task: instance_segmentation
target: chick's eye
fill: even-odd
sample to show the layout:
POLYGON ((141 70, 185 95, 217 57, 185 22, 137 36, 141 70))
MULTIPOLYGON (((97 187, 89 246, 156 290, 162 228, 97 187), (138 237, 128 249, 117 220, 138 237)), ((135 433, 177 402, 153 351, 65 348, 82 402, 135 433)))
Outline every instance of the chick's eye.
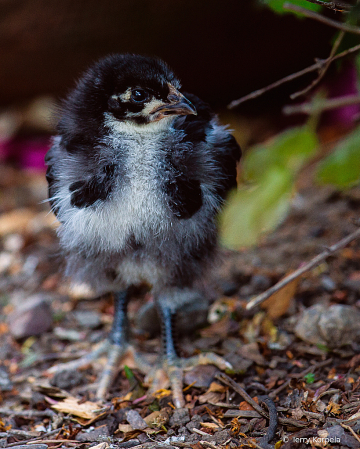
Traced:
POLYGON ((142 89, 133 89, 131 95, 131 101, 135 102, 136 103, 142 103, 146 101, 149 97, 149 93, 146 90, 142 89))

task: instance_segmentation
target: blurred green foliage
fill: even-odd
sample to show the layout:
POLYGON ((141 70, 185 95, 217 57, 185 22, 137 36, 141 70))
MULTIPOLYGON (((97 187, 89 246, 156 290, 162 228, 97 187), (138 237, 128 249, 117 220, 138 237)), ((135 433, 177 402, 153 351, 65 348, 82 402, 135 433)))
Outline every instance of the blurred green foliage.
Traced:
POLYGON ((336 146, 332 153, 325 159, 319 163, 317 174, 317 179, 320 183, 327 184, 331 184, 341 189, 352 187, 360 182, 360 127, 358 127, 344 139, 341 140, 336 146))
POLYGON ((224 246, 236 249, 256 244, 261 234, 273 230, 286 215, 294 189, 294 185, 297 173, 307 160, 315 154, 318 143, 315 131, 307 125, 302 127, 296 127, 285 131, 267 143, 255 147, 246 154, 243 163, 243 177, 250 185, 243 185, 231 198, 221 217, 221 241, 224 246))
POLYGON ((315 11, 319 11, 321 9, 321 5, 310 3, 305 0, 293 0, 290 2, 287 0, 258 0, 259 4, 265 5, 272 9, 275 12, 279 14, 291 13, 296 15, 299 16, 299 14, 284 9, 283 6, 285 3, 289 3, 306 8, 307 9, 315 11))
MULTIPOLYGON (((252 148, 245 154, 242 163, 242 178, 243 182, 238 191, 233 193, 220 218, 220 232, 221 242, 224 246, 235 249, 256 244, 263 233, 271 231, 285 218, 290 206, 291 199, 295 191, 297 174, 301 168, 315 156, 318 145, 318 141, 314 123, 318 121, 319 110, 309 121, 307 126, 290 128, 277 136, 270 141, 252 148)), ((331 184, 337 188, 344 189, 357 185, 360 181, 360 125, 346 137, 338 142, 331 154, 319 162, 316 172, 316 181, 322 184, 331 184)), ((283 10, 284 0, 257 0, 261 4, 267 6, 277 13, 281 14, 288 11, 283 10)), ((292 0, 290 3, 317 11, 321 10, 322 6, 302 0, 292 0)), ((321 111, 321 104, 325 99, 315 95, 312 103, 318 102, 321 111)), ((356 56, 357 68, 360 74, 360 56, 356 56)))

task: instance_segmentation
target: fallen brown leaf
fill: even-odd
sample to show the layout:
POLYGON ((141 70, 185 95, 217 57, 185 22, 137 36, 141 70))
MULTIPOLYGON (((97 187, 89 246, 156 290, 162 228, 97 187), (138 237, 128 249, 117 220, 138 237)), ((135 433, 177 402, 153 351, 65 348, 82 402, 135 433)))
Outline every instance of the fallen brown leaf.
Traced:
POLYGON ((296 278, 281 289, 270 296, 267 300, 262 303, 261 307, 266 310, 268 315, 271 319, 275 319, 280 317, 286 313, 290 305, 290 303, 295 293, 300 280, 300 278, 296 278))

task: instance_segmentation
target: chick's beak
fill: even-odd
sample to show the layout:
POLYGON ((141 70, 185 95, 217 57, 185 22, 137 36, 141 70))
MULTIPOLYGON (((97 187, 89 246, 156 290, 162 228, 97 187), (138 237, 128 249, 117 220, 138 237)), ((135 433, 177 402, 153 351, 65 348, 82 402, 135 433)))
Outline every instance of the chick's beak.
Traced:
POLYGON ((168 97, 168 102, 165 103, 157 107, 153 110, 151 112, 154 118, 154 121, 160 120, 166 116, 173 115, 197 115, 196 109, 192 103, 182 94, 178 90, 172 86, 170 86, 170 91, 168 97))

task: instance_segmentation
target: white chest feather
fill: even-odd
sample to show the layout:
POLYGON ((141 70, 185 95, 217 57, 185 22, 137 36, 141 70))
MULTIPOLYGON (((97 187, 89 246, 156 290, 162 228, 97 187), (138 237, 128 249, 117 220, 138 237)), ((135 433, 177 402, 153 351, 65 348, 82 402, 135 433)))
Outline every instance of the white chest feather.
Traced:
POLYGON ((64 245, 70 248, 76 246, 85 246, 89 248, 116 251, 120 251, 125 248, 130 239, 141 242, 153 235, 166 233, 171 225, 171 213, 166 204, 163 191, 159 183, 159 167, 164 156, 160 143, 161 133, 155 132, 134 135, 117 129, 112 137, 105 143, 115 151, 123 151, 122 160, 124 164, 122 177, 116 180, 116 184, 111 194, 110 198, 91 207, 79 209, 74 207, 67 207, 62 215, 63 226, 60 230, 60 236, 64 245))

